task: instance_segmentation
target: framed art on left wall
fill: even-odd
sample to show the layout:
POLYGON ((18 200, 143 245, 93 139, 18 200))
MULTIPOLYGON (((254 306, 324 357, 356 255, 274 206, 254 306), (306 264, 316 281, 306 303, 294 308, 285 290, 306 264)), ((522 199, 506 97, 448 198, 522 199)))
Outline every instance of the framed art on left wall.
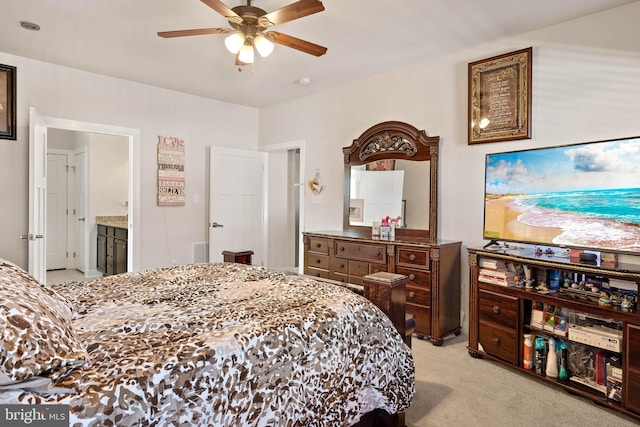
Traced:
POLYGON ((5 139, 16 140, 16 67, 0 64, 0 139, 5 139))

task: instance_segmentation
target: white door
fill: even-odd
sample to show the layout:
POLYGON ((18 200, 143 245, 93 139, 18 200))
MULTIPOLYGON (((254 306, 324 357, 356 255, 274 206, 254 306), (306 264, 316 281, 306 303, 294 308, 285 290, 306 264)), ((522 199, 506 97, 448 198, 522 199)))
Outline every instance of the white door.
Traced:
POLYGON ((264 173, 265 153, 261 152, 217 147, 212 147, 210 154, 210 196, 209 219, 209 262, 218 262, 223 260, 222 252, 226 250, 253 250, 252 265, 263 265, 263 240, 264 218, 263 211, 265 174, 264 173))
POLYGON ((28 269, 30 274, 41 283, 45 283, 46 277, 46 221, 47 191, 46 159, 47 147, 47 127, 44 120, 33 107, 29 109, 29 148, 30 152, 29 159, 29 228, 28 235, 22 237, 29 239, 29 258, 28 269))
POLYGON ((74 154, 74 189, 75 199, 73 211, 73 218, 75 226, 75 251, 74 256, 75 263, 74 268, 84 273, 88 268, 88 262, 85 258, 87 244, 86 237, 87 188, 88 181, 87 166, 87 156, 85 151, 74 154))
POLYGON ((67 228, 68 196, 67 192, 68 162, 68 158, 67 154, 50 152, 47 155, 47 228, 48 232, 47 237, 47 247, 46 270, 66 269, 68 248, 67 241, 67 228))

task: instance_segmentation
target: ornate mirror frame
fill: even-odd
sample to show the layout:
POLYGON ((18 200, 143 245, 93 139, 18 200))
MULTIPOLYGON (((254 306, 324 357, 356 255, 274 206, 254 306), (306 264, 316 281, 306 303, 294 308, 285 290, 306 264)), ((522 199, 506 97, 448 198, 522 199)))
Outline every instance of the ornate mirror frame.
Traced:
POLYGON ((411 125, 397 121, 388 121, 374 125, 361 134, 350 146, 343 148, 345 168, 344 179, 344 197, 343 230, 364 233, 371 233, 371 227, 350 225, 349 219, 351 167, 368 163, 374 161, 389 159, 399 159, 415 161, 430 161, 430 172, 428 205, 429 213, 429 230, 407 229, 396 229, 396 238, 428 238, 430 242, 435 242, 437 238, 438 166, 439 136, 428 136, 424 130, 419 130, 411 125))

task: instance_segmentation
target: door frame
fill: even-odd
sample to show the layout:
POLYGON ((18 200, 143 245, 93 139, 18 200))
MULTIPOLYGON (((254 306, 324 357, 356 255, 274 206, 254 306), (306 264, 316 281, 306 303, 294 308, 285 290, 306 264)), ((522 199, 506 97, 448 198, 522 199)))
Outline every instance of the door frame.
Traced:
MULTIPOLYGON (((129 150, 129 176, 128 191, 129 195, 128 214, 128 233, 129 237, 127 258, 128 262, 128 271, 135 271, 139 270, 140 254, 140 231, 137 225, 140 221, 140 129, 66 119, 40 115, 46 133, 49 128, 54 128, 82 132, 122 136, 128 138, 129 150)), ((89 268, 89 261, 90 251, 86 250, 85 255, 85 275, 89 268)), ((85 230, 85 248, 90 248, 89 239, 91 234, 89 230, 85 230)), ((33 153, 30 151, 29 156, 31 165, 33 153)), ((46 267, 46 253, 43 262, 46 267)), ((91 197, 87 193, 87 200, 91 197)), ((30 191, 33 184, 30 182, 30 191)))
MULTIPOLYGON (((298 258, 299 262, 298 269, 298 273, 302 274, 304 271, 304 247, 302 233, 305 229, 304 222, 305 217, 304 206, 304 197, 305 193, 304 188, 306 160, 306 140, 294 140, 289 142, 272 144, 259 147, 260 150, 267 153, 267 166, 269 163, 269 153, 299 149, 300 153, 299 176, 301 181, 299 187, 299 228, 300 232, 298 237, 298 258)), ((265 223, 264 232, 264 242, 268 242, 268 227, 265 223)), ((268 214, 264 218, 268 218, 268 214)), ((265 200, 265 207, 267 205, 265 200)), ((268 194, 265 196, 268 198, 268 194)))

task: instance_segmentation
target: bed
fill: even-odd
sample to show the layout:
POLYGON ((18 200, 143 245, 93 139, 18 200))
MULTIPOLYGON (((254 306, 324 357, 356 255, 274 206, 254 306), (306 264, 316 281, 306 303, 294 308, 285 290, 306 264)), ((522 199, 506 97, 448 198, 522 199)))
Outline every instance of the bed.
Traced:
POLYGON ((300 276, 287 275, 259 267, 233 263, 209 263, 175 266, 44 287, 13 263, 0 259, 0 396, 0 404, 68 404, 71 426, 294 426, 344 426, 370 424, 391 419, 380 414, 402 414, 409 406, 414 393, 414 366, 411 352, 389 319, 369 301, 346 288, 300 276))

